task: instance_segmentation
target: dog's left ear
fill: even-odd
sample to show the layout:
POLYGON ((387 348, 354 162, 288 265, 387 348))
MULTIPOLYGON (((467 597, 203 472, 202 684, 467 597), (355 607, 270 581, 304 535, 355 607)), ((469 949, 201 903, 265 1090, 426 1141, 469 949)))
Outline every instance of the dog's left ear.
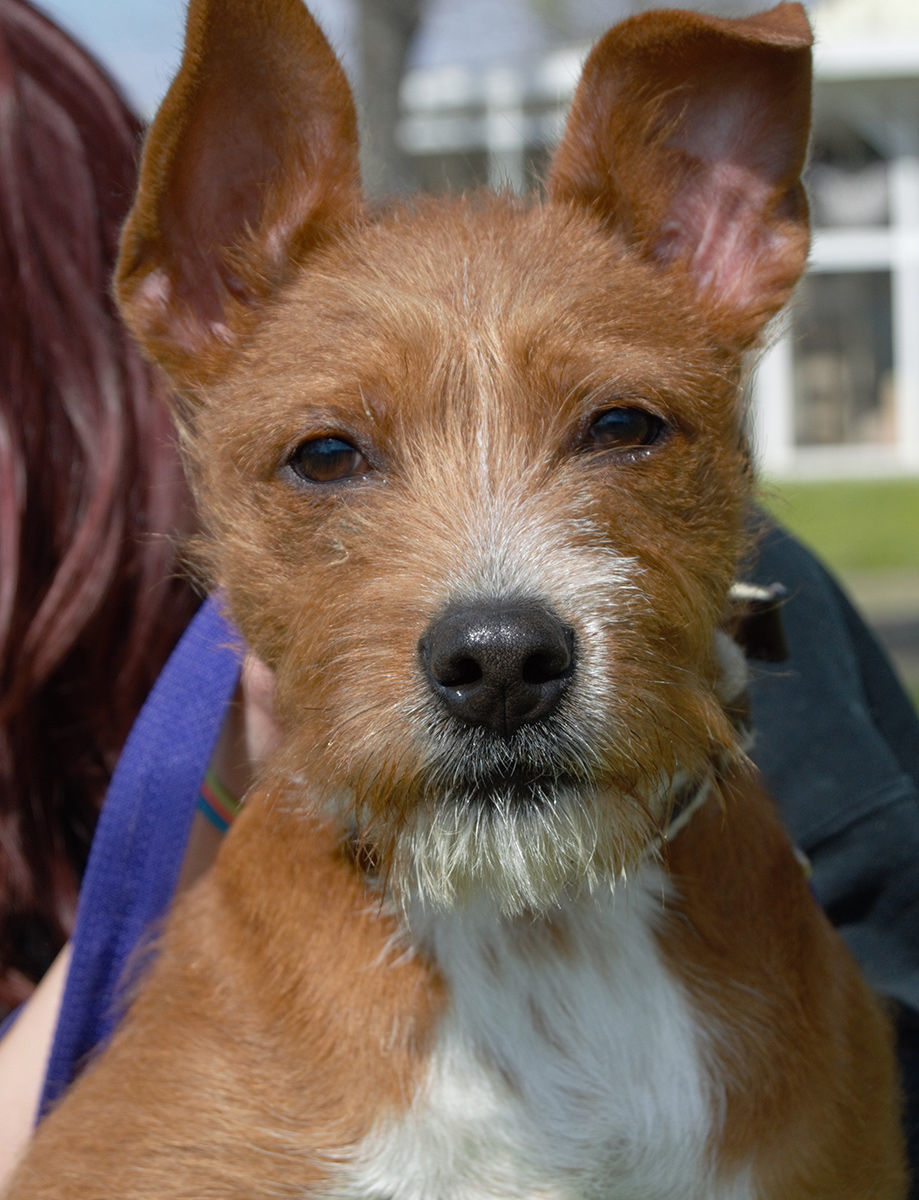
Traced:
POLYGON ((805 264, 809 241, 806 198, 800 181, 809 137, 812 33, 802 6, 785 3, 751 18, 734 20, 678 11, 647 12, 615 27, 596 45, 586 63, 548 180, 550 198, 583 204, 652 259, 685 274, 698 301, 726 342, 738 348, 751 345, 769 318, 784 305, 805 264))
POLYGON ((182 392, 192 389, 213 371, 252 310, 282 283, 313 246, 356 215, 361 206, 355 110, 346 77, 324 36, 300 0, 190 0, 182 65, 153 123, 144 148, 137 196, 124 230, 116 276, 117 297, 129 327, 182 392))

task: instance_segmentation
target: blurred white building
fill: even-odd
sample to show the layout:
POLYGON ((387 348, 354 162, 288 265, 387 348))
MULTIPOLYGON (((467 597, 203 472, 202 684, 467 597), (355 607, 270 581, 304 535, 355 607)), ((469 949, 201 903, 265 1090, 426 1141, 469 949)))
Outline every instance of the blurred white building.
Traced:
POLYGON ((803 285, 790 330, 761 365, 756 394, 757 429, 763 462, 775 473, 919 473, 919 4, 911 0, 824 0, 814 11, 818 42, 816 54, 815 122, 810 183, 815 229, 810 271, 803 285))
MULTIPOLYGON (((919 0, 822 0, 811 9, 817 32, 814 138, 810 184, 815 230, 811 267, 785 329, 760 364, 753 385, 753 429, 762 465, 772 475, 919 474, 919 0)), ((482 180, 526 188, 557 139, 587 45, 545 52, 523 64, 450 65, 441 51, 439 65, 426 65, 424 53, 403 84, 402 145, 416 160, 423 181, 434 188, 482 180)))

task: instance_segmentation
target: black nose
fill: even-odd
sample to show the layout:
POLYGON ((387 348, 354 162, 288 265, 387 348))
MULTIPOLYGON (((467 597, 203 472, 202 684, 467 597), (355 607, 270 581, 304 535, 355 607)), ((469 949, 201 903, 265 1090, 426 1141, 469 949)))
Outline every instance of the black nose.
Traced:
POLYGON ((495 602, 451 609, 432 623, 418 647, 430 686, 453 716, 465 722, 486 727, 506 737, 523 724, 544 718, 556 705, 573 674, 574 634, 550 611, 539 605, 495 602))

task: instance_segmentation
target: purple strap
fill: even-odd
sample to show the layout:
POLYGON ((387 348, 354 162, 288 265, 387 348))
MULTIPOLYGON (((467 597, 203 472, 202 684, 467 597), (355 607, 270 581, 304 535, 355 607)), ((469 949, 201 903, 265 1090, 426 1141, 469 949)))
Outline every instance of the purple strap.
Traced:
POLYGON ((72 957, 39 1110, 42 1115, 69 1085, 91 1051, 108 1039, 119 1017, 119 986, 128 960, 144 936, 162 916, 173 895, 186 846, 200 785, 213 751, 225 711, 237 683, 241 662, 241 642, 212 597, 201 607, 174 650, 138 716, 113 775, 95 836, 81 891, 72 941, 72 957))

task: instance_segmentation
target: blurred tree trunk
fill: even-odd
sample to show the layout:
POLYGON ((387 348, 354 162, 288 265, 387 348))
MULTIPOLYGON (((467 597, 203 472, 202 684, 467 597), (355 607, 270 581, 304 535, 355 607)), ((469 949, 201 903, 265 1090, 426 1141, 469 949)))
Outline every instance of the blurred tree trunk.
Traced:
POLYGON ((396 136, 399 113, 399 89, 412 41, 420 23, 425 0, 356 0, 357 27, 362 121, 362 164, 366 190, 372 195, 400 194, 412 190, 415 182, 411 159, 399 147, 396 136))

